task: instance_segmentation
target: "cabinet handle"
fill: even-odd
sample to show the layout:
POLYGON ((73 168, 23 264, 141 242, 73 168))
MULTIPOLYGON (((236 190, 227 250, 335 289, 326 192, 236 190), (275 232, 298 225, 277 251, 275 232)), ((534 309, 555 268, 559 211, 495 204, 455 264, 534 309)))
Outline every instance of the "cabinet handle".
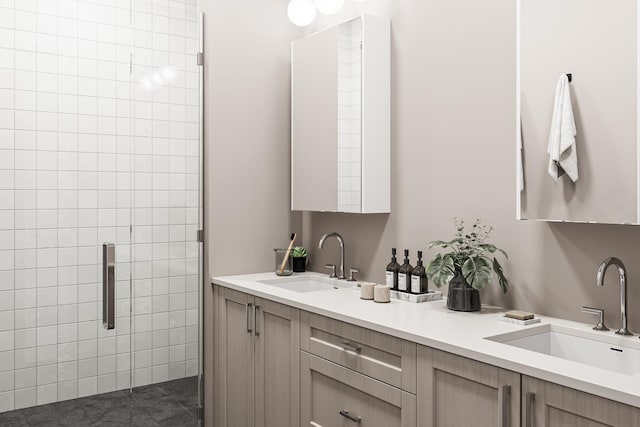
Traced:
POLYGON ((359 346, 346 341, 342 342, 344 352, 345 351, 350 351, 354 353, 360 354, 362 350, 363 349, 359 346))
POLYGON ((258 328, 257 327, 257 323, 258 311, 260 308, 260 306, 259 305, 255 305, 253 311, 253 329, 254 335, 255 337, 259 336, 258 328))
POLYGON ((504 427, 510 427, 510 416, 511 386, 509 385, 503 385, 501 391, 501 407, 502 411, 501 413, 502 417, 502 421, 501 426, 504 427))
POLYGON ((359 424, 362 422, 362 418, 358 416, 351 415, 348 410, 340 410, 340 415, 354 422, 359 424))
POLYGON ((526 393, 525 410, 525 426, 528 427, 532 427, 533 425, 532 417, 533 415, 533 405, 535 402, 535 393, 531 392, 526 393))
POLYGON ((251 321, 250 317, 251 309, 253 305, 252 303, 247 303, 245 307, 246 311, 246 323, 247 333, 252 333, 251 321))

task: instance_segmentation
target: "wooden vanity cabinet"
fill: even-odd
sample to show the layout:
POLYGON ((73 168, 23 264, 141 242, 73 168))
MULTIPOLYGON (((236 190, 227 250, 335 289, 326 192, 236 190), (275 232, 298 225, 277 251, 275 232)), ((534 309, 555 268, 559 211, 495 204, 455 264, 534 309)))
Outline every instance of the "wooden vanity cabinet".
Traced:
POLYGON ((300 334, 299 313, 297 309, 226 288, 218 287, 218 321, 219 347, 217 351, 219 367, 219 378, 215 399, 219 399, 216 426, 237 427, 300 427, 300 334))
POLYGON ((627 427, 640 427, 640 409, 583 392, 523 375, 522 380, 522 393, 521 397, 522 405, 522 427, 595 427, 604 426, 627 427))
POLYGON ((640 409, 477 361, 420 345, 355 325, 307 312, 216 285, 214 292, 217 310, 214 410, 214 427, 349 427, 459 427, 464 426, 485 427, 640 427, 640 409))
POLYGON ((441 351, 418 345, 417 356, 417 380, 419 405, 417 418, 419 427, 471 426, 478 427, 516 427, 520 423, 520 374, 441 351))

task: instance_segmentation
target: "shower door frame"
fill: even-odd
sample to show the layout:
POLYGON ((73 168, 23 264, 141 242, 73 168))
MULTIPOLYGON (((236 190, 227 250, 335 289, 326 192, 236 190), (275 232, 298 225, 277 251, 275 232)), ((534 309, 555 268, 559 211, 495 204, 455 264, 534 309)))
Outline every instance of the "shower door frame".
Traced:
POLYGON ((204 212, 205 192, 205 179, 204 168, 205 148, 204 139, 205 135, 204 120, 205 109, 204 104, 204 66, 205 68, 204 56, 205 13, 199 13, 199 48, 196 60, 199 67, 199 164, 200 171, 199 184, 199 205, 198 209, 199 223, 197 240, 199 248, 199 266, 198 270, 199 280, 199 290, 198 294, 199 302, 199 311, 198 315, 199 323, 198 327, 199 331, 198 340, 198 372, 197 417, 198 425, 204 425, 204 309, 203 302, 204 298, 205 276, 205 224, 204 212))

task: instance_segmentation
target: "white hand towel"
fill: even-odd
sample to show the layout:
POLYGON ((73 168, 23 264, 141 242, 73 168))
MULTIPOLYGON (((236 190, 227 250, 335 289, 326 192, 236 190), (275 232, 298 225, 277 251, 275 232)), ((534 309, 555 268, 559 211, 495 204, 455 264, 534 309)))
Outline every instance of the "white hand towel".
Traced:
POLYGON ((566 74, 562 74, 557 84, 552 120, 547 151, 549 155, 549 163, 548 172, 556 183, 560 175, 561 177, 565 172, 574 183, 578 180, 578 163, 576 146, 575 141, 576 129, 572 106, 569 83, 566 74))

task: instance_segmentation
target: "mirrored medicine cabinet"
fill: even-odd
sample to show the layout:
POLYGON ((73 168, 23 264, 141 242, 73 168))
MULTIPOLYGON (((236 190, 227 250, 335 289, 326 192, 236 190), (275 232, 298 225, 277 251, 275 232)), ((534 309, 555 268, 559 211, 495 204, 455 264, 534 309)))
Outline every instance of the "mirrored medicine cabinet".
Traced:
POLYGON ((519 0, 517 120, 517 214, 520 219, 553 221, 640 224, 638 170, 638 0, 519 0), (548 148, 557 83, 562 74, 570 74, 569 90, 576 132, 575 141, 579 178, 574 182, 566 173, 555 182, 548 172, 549 160, 548 148))
POLYGON ((291 169, 291 210, 363 213, 390 213, 390 24, 388 19, 364 15, 292 42, 291 169))

